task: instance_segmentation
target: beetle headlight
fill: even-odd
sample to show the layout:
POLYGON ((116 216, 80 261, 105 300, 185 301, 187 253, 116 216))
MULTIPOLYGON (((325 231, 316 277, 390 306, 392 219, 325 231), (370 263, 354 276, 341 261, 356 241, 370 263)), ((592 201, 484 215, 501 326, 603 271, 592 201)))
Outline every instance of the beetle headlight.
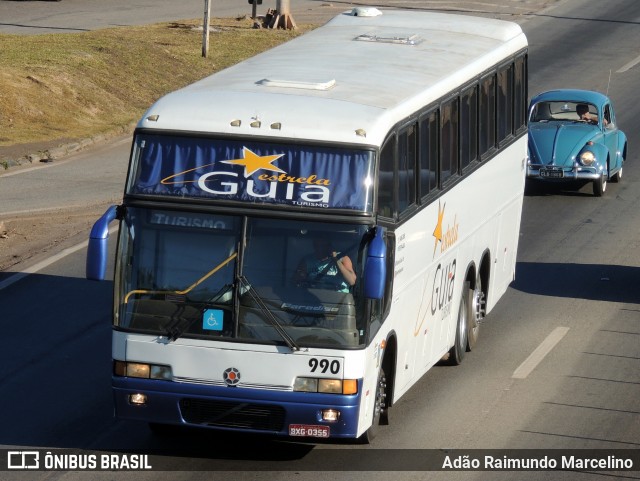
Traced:
POLYGON ((583 165, 588 165, 586 166, 593 164, 596 160, 596 158, 592 151, 584 151, 580 156, 580 160, 583 165))

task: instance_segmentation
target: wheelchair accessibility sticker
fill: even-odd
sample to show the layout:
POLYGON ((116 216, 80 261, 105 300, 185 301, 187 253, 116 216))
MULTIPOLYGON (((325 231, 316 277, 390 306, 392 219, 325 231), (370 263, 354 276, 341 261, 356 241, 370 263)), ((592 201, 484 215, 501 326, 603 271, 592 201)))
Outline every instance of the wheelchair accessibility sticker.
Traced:
POLYGON ((206 309, 203 314, 203 329, 206 330, 222 331, 223 327, 223 311, 216 309, 206 309))

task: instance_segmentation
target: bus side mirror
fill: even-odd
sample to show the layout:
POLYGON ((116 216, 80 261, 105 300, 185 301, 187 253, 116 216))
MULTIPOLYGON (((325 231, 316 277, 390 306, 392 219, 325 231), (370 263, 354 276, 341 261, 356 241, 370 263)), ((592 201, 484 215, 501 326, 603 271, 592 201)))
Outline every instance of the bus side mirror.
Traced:
POLYGON ((109 224, 117 217, 117 206, 110 206, 104 214, 96 222, 91 230, 87 253, 86 268, 86 278, 90 280, 104 280, 106 272, 108 253, 109 224))
POLYGON ((382 299, 384 296, 387 274, 386 246, 384 239, 385 230, 377 226, 375 235, 369 246, 364 272, 364 294, 366 298, 375 299, 382 299))

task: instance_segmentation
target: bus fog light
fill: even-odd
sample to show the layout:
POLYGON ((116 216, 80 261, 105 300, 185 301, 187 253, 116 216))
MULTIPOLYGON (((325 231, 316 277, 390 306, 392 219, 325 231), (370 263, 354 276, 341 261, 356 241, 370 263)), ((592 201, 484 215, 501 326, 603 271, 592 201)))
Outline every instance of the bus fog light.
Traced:
POLYGON ((136 393, 134 394, 130 394, 129 396, 129 400, 130 404, 138 406, 142 406, 146 405, 147 401, 147 396, 144 394, 140 393, 136 393))
POLYGON ((340 415, 340 411, 333 409, 323 409, 321 412, 323 421, 331 422, 335 422, 339 420, 340 415))

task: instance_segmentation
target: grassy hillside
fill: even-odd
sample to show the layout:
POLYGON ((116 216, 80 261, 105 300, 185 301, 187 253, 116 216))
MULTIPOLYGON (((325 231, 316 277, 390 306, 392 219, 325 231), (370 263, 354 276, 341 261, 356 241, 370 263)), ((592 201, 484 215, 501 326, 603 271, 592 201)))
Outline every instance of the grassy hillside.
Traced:
POLYGON ((134 27, 120 27, 87 32, 30 36, 0 35, 0 147, 89 137, 123 127, 138 119, 150 105, 163 94, 186 85, 303 33, 311 27, 301 25, 297 31, 254 29, 252 19, 212 19, 209 56, 202 58, 202 31, 197 29, 199 20, 134 27))

